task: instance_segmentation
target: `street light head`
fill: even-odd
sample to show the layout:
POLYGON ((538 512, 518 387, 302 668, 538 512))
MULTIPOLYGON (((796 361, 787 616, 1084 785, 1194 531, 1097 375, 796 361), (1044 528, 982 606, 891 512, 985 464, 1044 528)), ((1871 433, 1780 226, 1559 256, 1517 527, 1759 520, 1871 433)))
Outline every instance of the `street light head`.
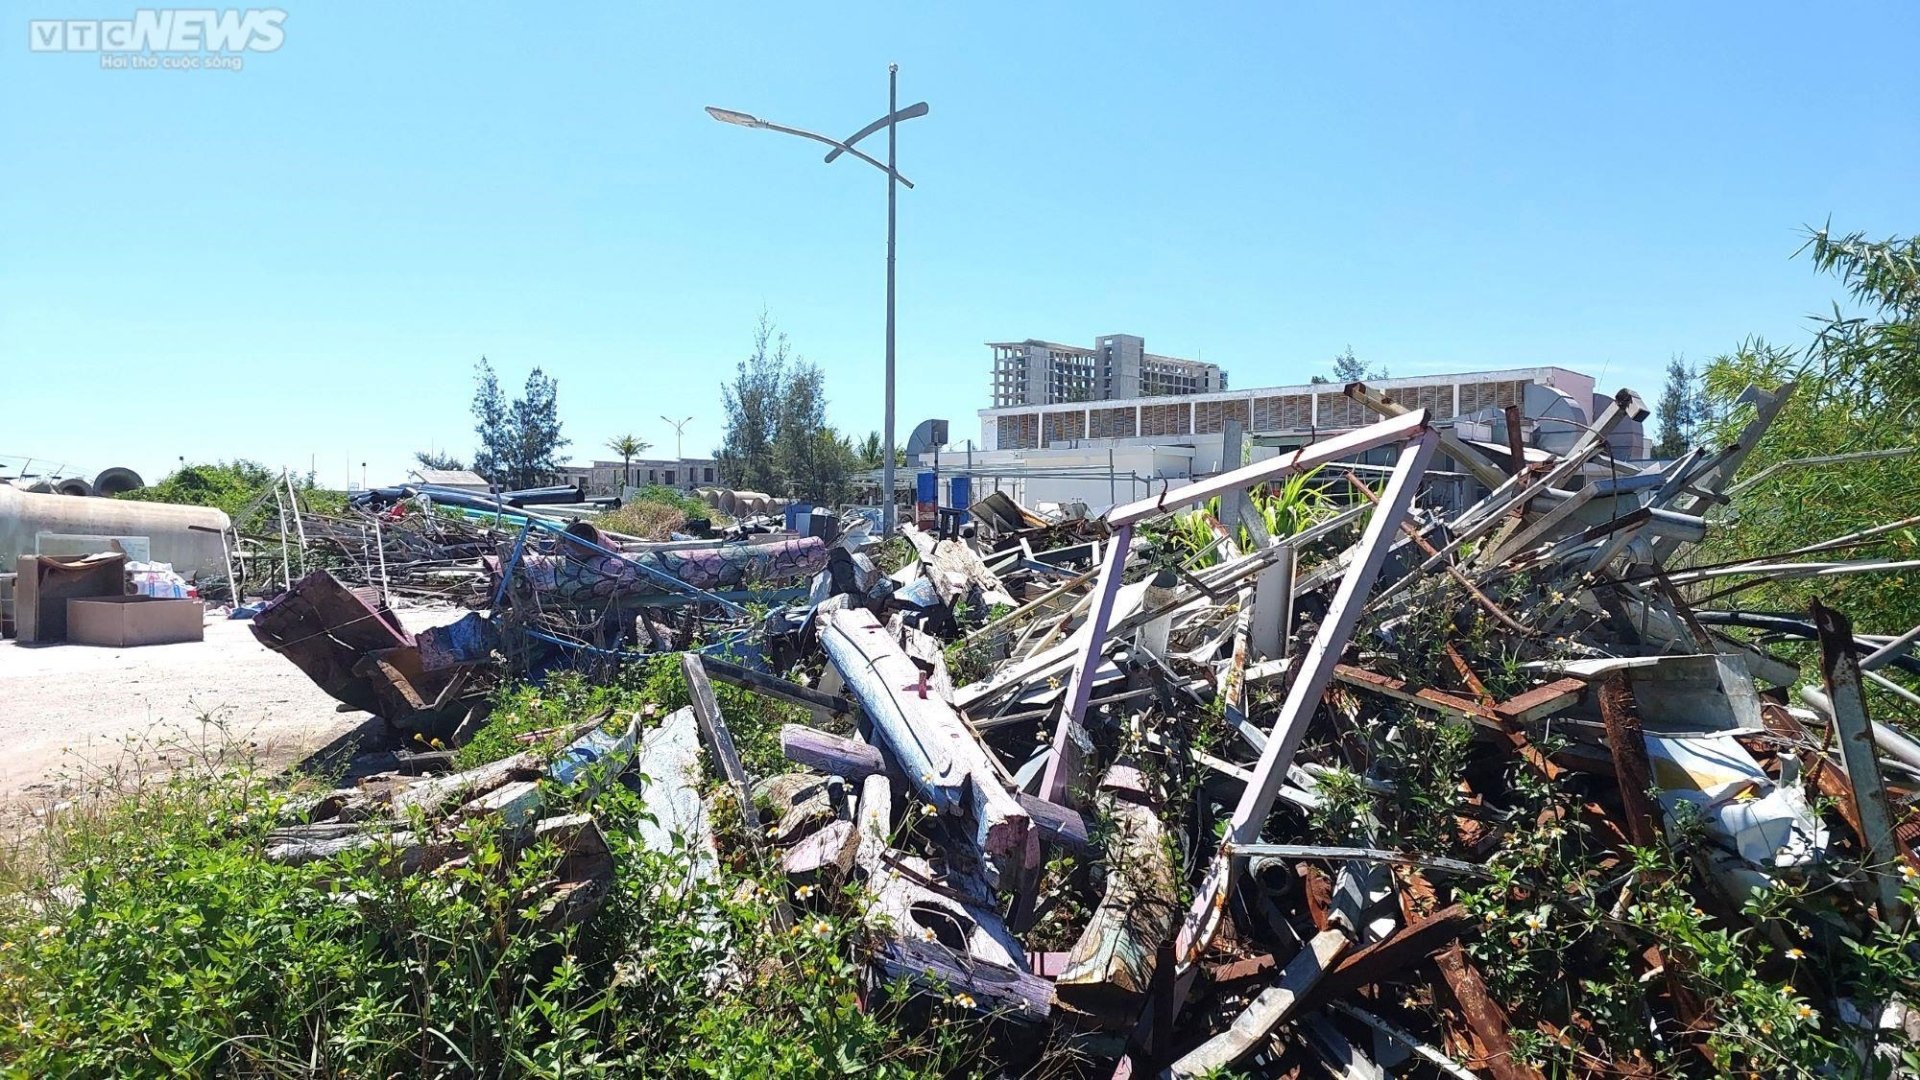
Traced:
POLYGON ((705 110, 712 118, 718 121, 745 127, 763 127, 765 122, 758 118, 746 113, 710 106, 706 106, 705 110))

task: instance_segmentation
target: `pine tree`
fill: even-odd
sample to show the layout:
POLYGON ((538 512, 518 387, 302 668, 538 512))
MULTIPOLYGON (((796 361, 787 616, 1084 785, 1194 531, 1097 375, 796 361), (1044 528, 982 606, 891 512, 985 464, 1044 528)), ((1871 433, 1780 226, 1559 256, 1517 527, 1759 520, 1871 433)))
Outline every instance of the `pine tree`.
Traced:
POLYGON ((1652 451, 1655 458, 1668 459, 1677 458, 1686 452, 1694 434, 1699 417, 1700 393, 1695 372, 1680 357, 1674 357, 1667 366, 1667 379, 1659 401, 1657 436, 1652 451))

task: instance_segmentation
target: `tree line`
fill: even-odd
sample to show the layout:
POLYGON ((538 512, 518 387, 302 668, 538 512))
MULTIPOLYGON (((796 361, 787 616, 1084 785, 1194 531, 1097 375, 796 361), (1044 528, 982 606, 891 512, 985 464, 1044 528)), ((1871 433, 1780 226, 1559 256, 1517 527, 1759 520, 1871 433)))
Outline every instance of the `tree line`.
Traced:
MULTIPOLYGON (((794 353, 788 338, 763 311, 755 327, 752 352, 738 363, 733 377, 722 386, 725 427, 722 445, 716 453, 720 476, 727 486, 830 504, 844 503, 853 496, 857 472, 879 468, 883 461, 881 436, 875 431, 857 443, 827 423, 825 383, 822 369, 794 353)), ((896 462, 904 461, 904 455, 896 452, 896 462)))
MULTIPOLYGON (((726 421, 722 445, 714 452, 722 485, 834 505, 854 496, 857 474, 881 467, 883 442, 877 430, 857 441, 827 424, 825 378, 821 368, 794 353, 787 335, 763 312, 754 330, 753 349, 721 388, 726 421)), ((477 444, 470 463, 454 454, 417 450, 415 459, 422 468, 450 470, 468 469, 506 490, 547 484, 562 467, 561 452, 570 445, 558 413, 558 382, 537 366, 530 371, 519 395, 509 401, 490 362, 483 356, 475 368, 475 391, 471 407, 477 444)), ((625 483, 631 484, 630 461, 653 445, 631 433, 608 438, 604 446, 622 459, 625 483)), ((903 464, 906 456, 896 450, 896 464, 903 464)))

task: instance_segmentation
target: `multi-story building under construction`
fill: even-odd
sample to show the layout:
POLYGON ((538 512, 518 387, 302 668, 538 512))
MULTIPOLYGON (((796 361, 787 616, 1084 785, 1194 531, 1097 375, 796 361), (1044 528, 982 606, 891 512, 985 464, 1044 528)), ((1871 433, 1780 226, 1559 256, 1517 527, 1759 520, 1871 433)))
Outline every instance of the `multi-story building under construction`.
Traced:
POLYGON ((993 353, 992 398, 994 408, 1225 392, 1228 374, 1217 365, 1145 352, 1143 337, 1115 333, 1098 338, 1092 349, 1033 339, 988 344, 993 353))

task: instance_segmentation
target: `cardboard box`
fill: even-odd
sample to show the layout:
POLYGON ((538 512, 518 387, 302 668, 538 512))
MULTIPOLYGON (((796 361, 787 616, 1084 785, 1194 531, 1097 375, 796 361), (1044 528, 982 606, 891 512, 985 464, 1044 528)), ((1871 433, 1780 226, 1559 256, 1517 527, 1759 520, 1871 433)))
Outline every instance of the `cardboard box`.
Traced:
POLYGON ((77 598, 116 597, 126 593, 125 555, 120 553, 104 553, 84 557, 20 556, 17 563, 18 574, 14 583, 14 618, 16 635, 21 643, 58 642, 67 638, 67 601, 77 598))
POLYGON ((70 643, 122 647, 204 640, 204 606, 200 600, 161 599, 140 595, 73 599, 67 602, 67 639, 70 643))

